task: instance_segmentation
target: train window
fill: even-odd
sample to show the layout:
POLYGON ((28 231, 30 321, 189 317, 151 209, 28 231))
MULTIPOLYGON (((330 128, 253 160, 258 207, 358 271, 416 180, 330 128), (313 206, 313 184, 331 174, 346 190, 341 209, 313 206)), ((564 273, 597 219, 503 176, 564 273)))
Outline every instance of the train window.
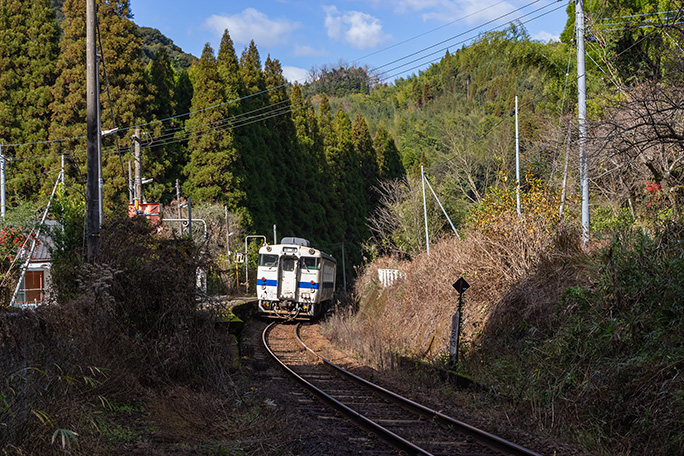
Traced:
POLYGON ((278 262, 278 255, 270 254, 260 254, 259 257, 259 266, 269 267, 273 267, 277 266, 278 262))
POLYGON ((302 267, 303 267, 307 269, 320 269, 320 259, 315 257, 301 257, 302 267))
POLYGON ((295 259, 291 258, 284 258, 282 262, 282 270, 285 271, 293 271, 295 267, 295 259))

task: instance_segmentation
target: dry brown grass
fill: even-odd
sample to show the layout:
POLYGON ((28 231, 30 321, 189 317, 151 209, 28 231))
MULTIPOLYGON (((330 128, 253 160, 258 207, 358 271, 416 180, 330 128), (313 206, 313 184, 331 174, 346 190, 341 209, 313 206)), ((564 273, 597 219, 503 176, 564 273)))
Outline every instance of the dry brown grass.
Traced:
POLYGON ((459 298, 452 285, 460 276, 466 279, 471 287, 463 295, 463 321, 461 349, 471 350, 474 344, 484 336, 517 324, 543 324, 565 288, 581 279, 582 273, 589 262, 580 245, 578 234, 565 228, 550 232, 547 226, 532 219, 519 220, 502 218, 492 230, 470 232, 461 240, 454 237, 446 237, 432 243, 429 258, 425 252, 409 262, 382 258, 368 265, 356 283, 355 296, 360 304, 357 314, 348 310, 338 313, 328 320, 326 327, 329 334, 378 367, 391 367, 396 354, 432 360, 448 352, 452 315, 457 311, 459 298), (377 268, 396 267, 405 273, 405 280, 384 289, 377 278, 377 268))

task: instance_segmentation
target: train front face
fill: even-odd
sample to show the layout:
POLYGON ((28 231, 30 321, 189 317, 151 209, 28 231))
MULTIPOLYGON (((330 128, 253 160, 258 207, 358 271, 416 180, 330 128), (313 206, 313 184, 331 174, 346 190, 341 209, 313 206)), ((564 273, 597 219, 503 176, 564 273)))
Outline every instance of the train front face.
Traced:
POLYGON ((309 319, 317 314, 319 301, 320 267, 320 259, 316 259, 315 254, 320 253, 311 248, 294 245, 269 245, 261 248, 259 254, 259 264, 257 274, 257 289, 259 314, 277 318, 290 318, 309 319))

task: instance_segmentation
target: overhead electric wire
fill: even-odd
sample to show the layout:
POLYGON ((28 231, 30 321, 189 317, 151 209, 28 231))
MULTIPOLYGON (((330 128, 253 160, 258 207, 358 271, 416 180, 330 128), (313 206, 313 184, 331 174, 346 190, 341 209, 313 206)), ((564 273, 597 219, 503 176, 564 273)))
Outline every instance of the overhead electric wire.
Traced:
MULTIPOLYGON (((223 106, 234 103, 275 90, 288 86, 290 84, 286 83, 275 87, 234 99, 208 106, 203 108, 169 117, 162 119, 154 120, 149 122, 127 127, 121 127, 116 133, 128 131, 138 128, 146 127, 172 120, 184 117, 188 117, 194 114, 217 108, 223 106)), ((14 147, 31 145, 56 143, 86 139, 85 135, 74 137, 42 141, 31 143, 26 143, 8 144, 3 146, 10 147, 14 147)), ((536 0, 525 5, 495 19, 487 22, 477 27, 470 29, 470 31, 476 30, 492 22, 500 19, 529 6, 539 2, 540 0, 536 0)), ((428 47, 418 52, 419 53, 443 43, 454 39, 464 34, 459 34, 446 40, 428 47)), ((406 56, 382 66, 386 66, 414 55, 417 53, 413 53, 406 56)), ((492 6, 482 9, 475 13, 474 14, 484 11, 492 6)), ((537 10, 519 17, 524 17, 537 11, 540 11, 537 10)), ((470 16, 469 15, 452 22, 453 23, 470 16)), ((423 64, 405 71, 409 71, 425 64, 424 62, 423 64)), ((122 150, 122 148, 118 146, 117 150, 122 150)), ((176 131, 182 130, 180 126, 176 131)), ((548 4, 546 7, 550 6, 552 4, 548 4)), ((405 41, 410 41, 410 39, 405 41)))
POLYGON ((638 17, 656 17, 664 14, 677 13, 681 14, 683 10, 671 10, 669 11, 665 11, 659 12, 661 11, 650 13, 646 13, 634 15, 618 16, 611 17, 605 18, 601 18, 600 21, 612 20, 619 19, 626 19, 638 17))
MULTIPOLYGON (((273 109, 283 103, 290 100, 284 100, 278 103, 264 106, 252 111, 198 126, 192 126, 189 130, 186 125, 168 129, 162 129, 163 135, 150 138, 153 142, 149 147, 156 147, 186 141, 193 133, 222 129, 226 125, 231 128, 239 128, 263 120, 287 114, 301 108, 273 109), (184 132, 182 138, 177 138, 176 134, 180 131, 184 132), (258 115, 249 115, 265 110, 269 110, 258 115)), ((130 130, 136 128, 147 127, 199 113, 230 104, 288 86, 286 83, 281 85, 235 99, 219 103, 189 112, 133 126, 120 128, 119 132, 130 130)), ((501 19, 541 1, 536 0, 478 26, 427 47, 385 64, 377 68, 382 68, 409 58, 481 28, 486 25, 501 19)), ((471 37, 452 45, 390 69, 386 73, 392 70, 396 70, 434 55, 452 47, 467 42, 477 37, 471 37)), ((11 147, 62 142, 73 140, 82 140, 85 136, 19 144, 10 144, 5 146, 11 147)), ((416 69, 440 59, 441 57, 427 62, 423 62, 401 72, 381 79, 386 80, 411 70, 416 69)), ((525 17, 547 8, 554 3, 550 3, 533 11, 517 17, 514 21, 525 17)), ((565 4, 560 6, 522 23, 527 23, 563 8, 565 4)), ((103 148, 109 153, 124 150, 120 146, 103 148)), ((444 27, 443 26, 404 41, 404 43, 444 27)), ((54 155, 39 157, 29 157, 25 159, 53 158, 54 155)), ((395 45, 368 55, 373 55, 396 46, 395 45)), ((470 16, 469 15, 452 22, 451 24, 470 16)), ((492 6, 479 11, 484 11, 492 6)), ((481 32, 487 33, 493 30, 481 32)))
MULTIPOLYGON (((284 102, 290 101, 285 99, 283 102, 265 106, 252 111, 228 118, 222 119, 197 126, 193 126, 190 130, 179 127, 169 130, 166 134, 151 138, 153 143, 149 147, 157 147, 186 141, 193 134, 215 130, 220 130, 227 125, 227 128, 239 128, 266 119, 288 114, 299 108, 293 108, 281 110, 272 108, 284 102), (266 113, 250 116, 247 115, 265 110, 265 108, 270 110, 266 113), (183 137, 178 138, 175 136, 178 131, 184 131, 183 137)), ((146 126, 165 121, 215 108, 276 89, 284 86, 282 85, 271 89, 246 96, 239 99, 221 103, 185 114, 175 116, 141 125, 146 126)), ((522 9, 539 2, 541 0, 536 0, 524 6, 470 30, 473 31, 522 9)), ((528 13, 520 16, 514 19, 516 20, 523 18, 549 7, 552 3, 528 13)), ((548 12, 524 22, 525 23, 532 21, 551 13, 565 6, 562 5, 548 12)), ((464 34, 459 34, 443 42, 449 41, 464 34)), ((429 49, 436 46, 434 45, 424 49, 429 49)), ((111 151, 111 147, 106 150, 111 151)), ((422 63, 419 67, 426 63, 422 63)), ((415 55, 415 53, 409 55, 415 55)))
MULTIPOLYGON (((420 61, 421 59, 440 54, 446 50, 453 47, 476 39, 478 36, 472 36, 453 44, 445 48, 440 49, 418 59, 415 59, 402 65, 389 69, 392 70, 396 70, 405 66, 406 65, 420 61)), ((410 71, 420 68, 428 64, 433 63, 442 59, 442 57, 438 57, 426 62, 422 62, 415 66, 390 75, 386 77, 382 78, 382 80, 388 80, 410 71)), ((523 25, 552 13, 564 7, 564 5, 562 5, 524 22, 522 21, 518 21, 523 25)), ((508 23, 484 32, 486 34, 507 27, 509 23, 508 23)), ((551 5, 551 4, 545 6, 519 17, 516 20, 537 12, 551 5)))
MULTIPOLYGON (((648 37, 651 34, 656 32, 654 30, 648 34, 641 37, 630 46, 614 56, 609 59, 608 62, 612 62, 635 46, 648 37)), ((520 109, 533 103, 549 97, 554 94, 558 93, 560 89, 555 90, 538 96, 524 104, 520 106, 519 110, 520 109)), ((483 138, 488 136, 491 132, 505 121, 508 119, 502 118, 501 120, 491 127, 479 137, 483 138)), ((580 76, 579 74, 574 79, 576 83, 580 76)))
POLYGON ((381 53, 407 43, 416 39, 424 36, 446 27, 450 26, 456 23, 466 19, 472 16, 482 13, 487 10, 499 5, 507 2, 507 0, 503 0, 499 2, 476 11, 470 14, 461 17, 443 25, 422 33, 409 38, 402 41, 373 52, 354 60, 357 61, 362 61, 370 57, 381 53))
MULTIPOLYGON (((175 137, 175 133, 158 136, 152 138, 153 143, 149 146, 159 147, 170 144, 186 141, 191 134, 199 132, 208 132, 212 130, 221 130, 226 124, 228 128, 237 128, 270 118, 288 114, 299 108, 292 108, 280 110, 270 108, 279 104, 275 104, 260 108, 249 113, 261 111, 265 109, 271 109, 269 112, 249 117, 244 114, 236 117, 228 118, 223 119, 198 126, 198 130, 185 130, 183 137, 179 138, 175 137)), ((553 4, 551 3, 526 14, 517 17, 516 20, 523 18, 547 8, 553 4)), ((551 13, 565 6, 561 4, 559 7, 524 22, 525 23, 532 21, 551 13)), ((520 11, 524 8, 541 0, 536 0, 514 11, 520 11)), ((474 31, 491 22, 491 21, 469 30, 474 31)), ((492 20, 495 21, 511 14, 509 13, 492 20)), ((427 48, 426 49, 434 48, 434 45, 427 48)), ((454 40, 454 36, 449 40, 454 40)), ((283 100, 286 102, 290 100, 283 100)), ((221 106, 222 104, 214 106, 221 106)))
MULTIPOLYGON (((375 68, 377 70, 409 58, 433 48, 453 40, 464 35, 472 32, 512 14, 541 1, 542 0, 535 0, 523 6, 484 23, 436 43, 419 50, 375 68)), ((551 5, 551 3, 541 8, 542 9, 551 5)), ((454 43, 450 48, 460 43, 454 43)), ((539 11, 537 9, 533 12, 539 11)))

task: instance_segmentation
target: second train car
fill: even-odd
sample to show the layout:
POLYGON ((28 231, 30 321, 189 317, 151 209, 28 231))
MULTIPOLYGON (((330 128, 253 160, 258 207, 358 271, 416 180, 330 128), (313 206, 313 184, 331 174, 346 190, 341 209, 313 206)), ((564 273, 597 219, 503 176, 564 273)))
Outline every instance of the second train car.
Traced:
POLYGON ((257 275, 257 293, 259 314, 270 317, 288 319, 310 319, 321 314, 325 306, 334 298, 337 262, 332 256, 311 247, 308 240, 294 237, 284 237, 280 244, 266 245, 260 248, 257 275))

